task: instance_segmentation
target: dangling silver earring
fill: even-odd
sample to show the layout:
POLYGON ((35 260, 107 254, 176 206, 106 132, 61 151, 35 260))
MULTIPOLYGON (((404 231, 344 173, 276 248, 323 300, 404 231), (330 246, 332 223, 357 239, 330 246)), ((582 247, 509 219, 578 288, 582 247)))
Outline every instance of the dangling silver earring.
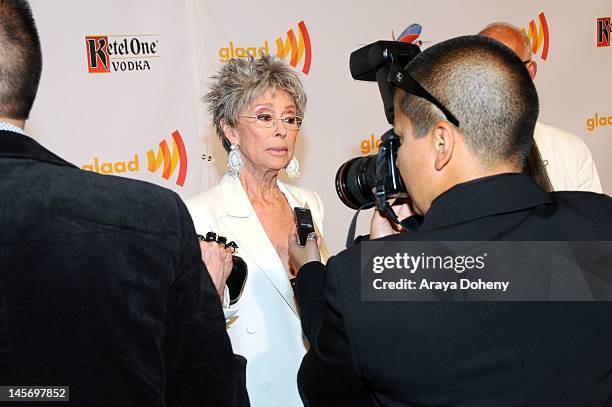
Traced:
POLYGON ((285 168, 288 177, 292 182, 296 182, 300 179, 301 174, 299 166, 299 162, 295 156, 293 156, 290 161, 285 168))
POLYGON ((231 143, 230 147, 230 151, 228 157, 228 172, 232 177, 237 178, 239 177, 243 166, 243 163, 240 151, 237 145, 231 143))

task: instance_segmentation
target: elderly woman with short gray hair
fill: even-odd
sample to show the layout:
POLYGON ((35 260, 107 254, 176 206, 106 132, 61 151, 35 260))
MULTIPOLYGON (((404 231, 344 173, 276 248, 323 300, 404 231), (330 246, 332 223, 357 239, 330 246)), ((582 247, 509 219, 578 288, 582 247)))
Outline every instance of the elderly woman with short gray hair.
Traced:
MULTIPOLYGON (((296 181, 300 174, 298 161, 294 154, 296 140, 302 123, 307 98, 297 74, 283 61, 268 55, 258 58, 232 59, 220 68, 204 98, 208 106, 216 132, 228 154, 228 170, 219 185, 191 199, 187 203, 198 233, 203 234, 212 231, 238 244, 237 254, 247 263, 248 275, 242 294, 236 303, 228 307, 226 297, 224 306, 228 332, 235 352, 247 358, 247 387, 252 406, 302 406, 296 384, 298 368, 306 350, 291 282, 295 272, 289 261, 288 238, 295 230, 293 207, 309 207, 317 230, 322 230, 323 205, 315 192, 282 182, 277 178, 284 169, 290 181, 296 181)), ((227 272, 220 277, 213 277, 222 296, 227 272)))

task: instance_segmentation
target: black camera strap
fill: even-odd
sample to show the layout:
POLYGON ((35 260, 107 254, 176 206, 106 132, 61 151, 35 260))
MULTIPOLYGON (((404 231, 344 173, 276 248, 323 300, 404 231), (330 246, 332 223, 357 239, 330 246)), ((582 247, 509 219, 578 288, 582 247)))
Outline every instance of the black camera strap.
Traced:
POLYGON ((355 237, 357 221, 358 216, 361 210, 372 206, 368 203, 358 208, 353 217, 348 230, 346 244, 346 248, 349 248, 355 245, 355 237))
MULTIPOLYGON (((405 230, 415 230, 419 228, 412 225, 415 225, 414 216, 406 219, 402 221, 399 220, 392 207, 386 201, 386 206, 384 209, 383 213, 392 221, 403 228, 405 230)), ((361 239, 355 240, 356 227, 358 216, 361 210, 369 208, 371 204, 367 204, 359 208, 355 213, 353 217, 348 230, 346 244, 346 248, 349 248, 355 245, 356 242, 361 239)))
MULTIPOLYGON (((423 217, 416 214, 400 221, 391 205, 385 200, 383 206, 382 210, 378 207, 379 212, 383 213, 392 221, 396 224, 402 227, 403 231, 417 231, 420 227, 423 221, 423 217)), ((350 224, 349 229, 347 234, 346 247, 347 248, 354 246, 356 242, 361 239, 355 240, 356 227, 358 215, 362 209, 368 209, 371 204, 366 204, 358 209, 354 215, 350 224)))

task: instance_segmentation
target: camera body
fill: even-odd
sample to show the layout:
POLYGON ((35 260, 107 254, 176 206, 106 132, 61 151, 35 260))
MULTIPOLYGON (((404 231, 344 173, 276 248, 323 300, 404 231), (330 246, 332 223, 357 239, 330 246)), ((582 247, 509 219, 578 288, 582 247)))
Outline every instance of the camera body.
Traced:
POLYGON ((357 50, 351 53, 349 64, 350 69, 353 79, 361 81, 377 82, 383 102, 385 113, 388 123, 392 125, 394 120, 394 114, 393 99, 395 88, 402 87, 403 78, 397 76, 412 59, 421 52, 420 48, 415 44, 392 41, 376 41, 357 50))
POLYGON ((378 154, 354 158, 346 162, 338 169, 335 180, 336 191, 342 202, 353 209, 365 209, 373 207, 379 198, 385 200, 407 196, 406 189, 396 164, 397 153, 399 146, 399 137, 390 129, 383 135, 378 154))
MULTIPOLYGON (((344 204, 353 209, 363 209, 370 208, 376 205, 380 211, 385 204, 390 199, 407 196, 407 192, 396 164, 397 153, 399 146, 399 138, 391 129, 383 134, 378 154, 354 158, 341 165, 337 172, 335 182, 336 191, 340 199, 344 204)), ((396 86, 402 87, 403 83, 402 71, 411 59, 420 53, 420 48, 414 44, 391 41, 377 41, 353 52, 350 57, 350 69, 352 77, 357 80, 366 81, 377 81, 383 102, 386 118, 389 123, 393 125, 394 117, 394 110, 393 99, 396 86)))

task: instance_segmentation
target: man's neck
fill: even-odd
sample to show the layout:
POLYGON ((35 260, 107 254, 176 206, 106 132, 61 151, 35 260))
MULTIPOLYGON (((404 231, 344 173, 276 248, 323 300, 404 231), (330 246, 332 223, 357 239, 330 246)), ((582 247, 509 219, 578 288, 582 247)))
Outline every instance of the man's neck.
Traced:
POLYGON ((20 128, 23 130, 25 127, 25 120, 16 119, 8 118, 0 116, 0 122, 5 122, 11 124, 20 128))

